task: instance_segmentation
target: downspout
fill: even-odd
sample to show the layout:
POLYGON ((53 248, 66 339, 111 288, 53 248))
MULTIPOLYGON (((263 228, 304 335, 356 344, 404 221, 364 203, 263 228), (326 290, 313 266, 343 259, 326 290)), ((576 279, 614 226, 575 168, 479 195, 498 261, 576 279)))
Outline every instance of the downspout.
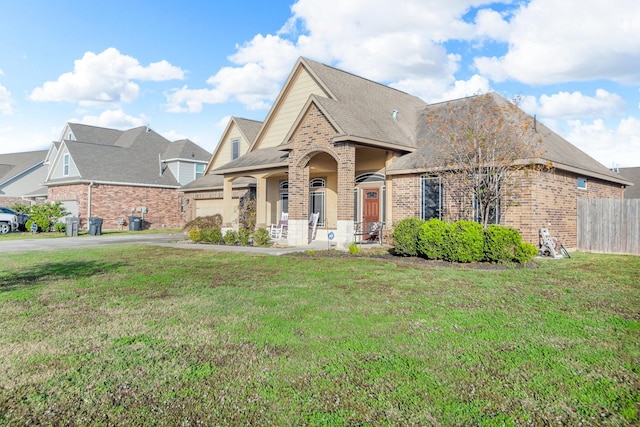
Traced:
POLYGON ((94 185, 94 181, 91 181, 88 186, 88 210, 87 208, 88 215, 88 219, 91 218, 91 214, 92 194, 92 186, 94 185))

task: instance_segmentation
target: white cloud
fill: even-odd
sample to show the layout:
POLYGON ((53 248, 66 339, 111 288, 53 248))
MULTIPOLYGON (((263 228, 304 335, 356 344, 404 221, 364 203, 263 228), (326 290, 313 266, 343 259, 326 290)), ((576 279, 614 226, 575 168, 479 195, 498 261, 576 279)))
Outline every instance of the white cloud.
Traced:
POLYGON ((588 96, 576 91, 571 93, 567 92, 561 92, 551 95, 541 95, 538 103, 534 98, 528 97, 521 107, 530 114, 536 114, 546 117, 552 117, 558 119, 584 118, 589 117, 596 118, 620 116, 625 113, 627 106, 626 102, 620 95, 601 89, 597 89, 594 96, 588 96))
MULTIPOLYGON (((0 114, 9 115, 13 113, 13 107, 14 101, 11 94, 4 86, 0 84, 0 114)), ((0 75, 2 75, 1 70, 0 71, 0 75)))
POLYGON ((172 112, 201 112, 204 104, 238 102, 250 109, 266 109, 272 104, 297 57, 304 56, 330 64, 358 75, 396 87, 427 98, 440 96, 454 84, 460 61, 460 56, 448 54, 442 43, 451 38, 466 38, 496 36, 505 32, 505 24, 498 13, 484 12, 477 14, 481 29, 463 21, 462 16, 472 6, 492 3, 487 0, 460 0, 444 2, 436 0, 327 0, 320 2, 313 0, 298 0, 292 7, 292 17, 275 35, 257 35, 249 42, 240 46, 228 59, 235 65, 222 68, 206 82, 213 87, 207 89, 183 87, 166 93, 167 102, 166 109, 172 112))
POLYGON ((567 121, 571 131, 564 137, 571 142, 593 157, 607 167, 619 166, 624 167, 635 167, 640 166, 640 119, 629 117, 620 121, 617 126, 610 127, 601 119, 596 119, 589 123, 578 120, 567 121))
POLYGON ((74 61, 74 71, 63 74, 55 81, 49 81, 32 91, 30 99, 36 101, 58 101, 77 102, 82 106, 100 105, 123 102, 128 103, 136 99, 141 88, 133 81, 164 81, 184 78, 184 71, 164 61, 149 64, 147 67, 141 66, 137 59, 121 54, 116 48, 109 48, 100 53, 86 52, 81 59, 74 61))
POLYGON ((98 115, 85 115, 80 118, 70 119, 69 121, 74 122, 108 128, 124 130, 149 124, 149 118, 143 115, 136 117, 127 114, 119 109, 117 110, 107 110, 98 115))
POLYGON ((640 39, 636 25, 640 20, 640 3, 636 0, 614 0, 607 2, 596 0, 532 0, 518 10, 510 21, 509 52, 503 57, 483 57, 475 59, 475 66, 480 72, 496 81, 511 79, 530 84, 547 84, 577 80, 609 79, 621 82, 640 83, 640 68, 637 63, 640 56, 640 39))

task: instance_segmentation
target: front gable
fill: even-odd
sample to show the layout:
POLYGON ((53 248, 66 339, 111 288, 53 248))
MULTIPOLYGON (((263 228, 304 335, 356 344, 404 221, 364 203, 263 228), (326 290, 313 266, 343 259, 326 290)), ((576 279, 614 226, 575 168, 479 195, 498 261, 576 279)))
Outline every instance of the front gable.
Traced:
POLYGON ((70 179, 76 179, 82 177, 79 170, 70 153, 69 148, 66 143, 63 142, 59 148, 55 157, 50 166, 47 181, 53 180, 70 179))
POLYGON ((250 150, 251 151, 261 148, 268 148, 276 146, 286 142, 286 137, 311 95, 315 95, 325 97, 331 97, 330 93, 320 81, 314 77, 305 64, 302 58, 297 64, 268 114, 262 128, 250 150))
POLYGON ((246 137, 241 130, 234 118, 231 118, 205 170, 205 174, 211 173, 209 172, 233 160, 232 154, 234 153, 234 145, 236 145, 237 153, 238 157, 243 155, 248 152, 251 141, 248 141, 246 137))

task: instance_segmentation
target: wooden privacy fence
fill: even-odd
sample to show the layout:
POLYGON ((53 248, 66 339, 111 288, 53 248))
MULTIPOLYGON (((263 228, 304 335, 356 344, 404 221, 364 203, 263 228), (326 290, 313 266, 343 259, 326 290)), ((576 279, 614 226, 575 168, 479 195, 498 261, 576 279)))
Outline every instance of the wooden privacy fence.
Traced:
POLYGON ((640 199, 579 199, 577 207, 577 249, 582 251, 618 254, 627 254, 640 255, 640 199))

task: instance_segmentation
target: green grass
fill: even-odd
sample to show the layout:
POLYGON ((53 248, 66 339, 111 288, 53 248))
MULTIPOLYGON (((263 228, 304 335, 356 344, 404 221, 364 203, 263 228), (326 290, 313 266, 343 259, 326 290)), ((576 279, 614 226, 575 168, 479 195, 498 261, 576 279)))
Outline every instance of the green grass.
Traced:
MULTIPOLYGON (((22 232, 18 231, 5 234, 0 234, 0 242, 4 241, 13 240, 43 239, 58 238, 62 238, 67 237, 66 233, 50 232, 40 232, 36 233, 28 232, 22 232)), ((142 234, 154 234, 183 233, 180 229, 163 228, 153 229, 148 229, 136 231, 130 231, 126 228, 122 230, 105 230, 103 229, 101 234, 106 235, 142 234)), ((84 236, 89 236, 88 231, 86 230, 81 230, 77 233, 79 237, 84 236)))
POLYGON ((432 264, 362 257, 326 257, 319 253, 278 257, 134 246, 4 255, 0 283, 0 424, 71 425, 537 425, 640 425, 640 307, 640 257, 575 254, 571 259, 540 261, 537 268, 484 270, 467 267, 436 267, 432 264))

